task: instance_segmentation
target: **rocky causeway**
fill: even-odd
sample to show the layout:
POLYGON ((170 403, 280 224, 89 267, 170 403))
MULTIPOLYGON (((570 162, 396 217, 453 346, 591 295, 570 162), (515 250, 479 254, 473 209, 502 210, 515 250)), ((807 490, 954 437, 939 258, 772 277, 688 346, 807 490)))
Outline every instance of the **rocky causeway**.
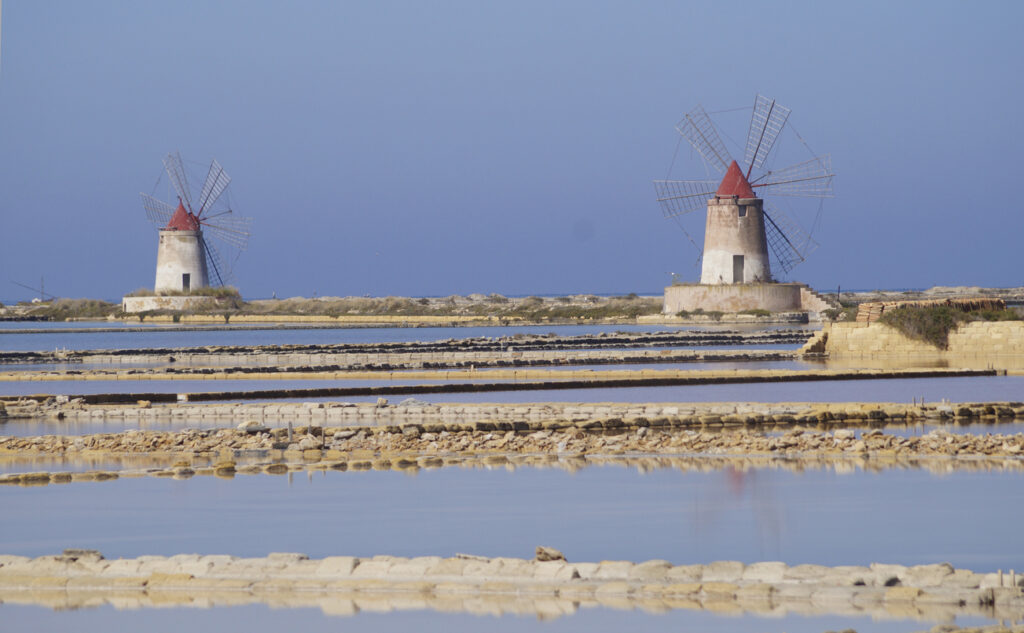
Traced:
POLYGON ((1012 571, 979 574, 947 563, 910 566, 877 563, 866 566, 789 565, 770 561, 745 564, 734 560, 676 566, 666 560, 570 562, 556 549, 538 546, 534 559, 492 558, 462 554, 452 557, 340 556, 312 559, 302 553, 273 553, 263 558, 189 554, 108 560, 94 550, 67 550, 62 554, 31 558, 0 554, 0 600, 63 607, 114 603, 121 607, 159 604, 240 604, 256 602, 330 605, 331 613, 355 613, 374 604, 387 604, 389 609, 435 609, 563 615, 590 606, 647 610, 696 609, 769 615, 833 613, 884 618, 947 619, 959 614, 1014 620, 1024 617, 1024 578, 1012 571))

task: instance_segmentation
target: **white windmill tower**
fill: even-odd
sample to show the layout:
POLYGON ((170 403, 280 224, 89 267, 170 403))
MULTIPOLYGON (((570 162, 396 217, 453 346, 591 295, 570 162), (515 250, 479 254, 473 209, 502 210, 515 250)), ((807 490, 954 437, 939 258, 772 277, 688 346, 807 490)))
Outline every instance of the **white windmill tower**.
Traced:
POLYGON ((225 248, 243 252, 247 247, 251 218, 236 216, 230 207, 222 203, 222 196, 231 180, 217 161, 213 160, 198 198, 198 205, 194 207, 184 167, 180 155, 176 152, 167 155, 163 162, 171 183, 177 195, 177 206, 168 204, 146 194, 140 194, 148 219, 159 228, 159 241, 154 292, 179 291, 187 292, 212 285, 223 286, 232 280, 232 272, 228 262, 207 236, 214 238, 225 248))
POLYGON ((802 309, 801 286, 805 296, 810 292, 803 284, 775 284, 772 270, 788 273, 817 246, 808 234, 770 199, 775 195, 820 199, 832 197, 833 174, 829 155, 817 156, 782 169, 769 169, 766 165, 778 138, 789 118, 790 110, 761 95, 756 96, 748 132, 744 155, 745 172, 730 155, 707 113, 699 106, 684 116, 675 129, 701 156, 710 169, 724 175, 721 180, 654 180, 658 200, 666 217, 676 219, 702 208, 707 210, 700 283, 666 288, 665 312, 700 309, 729 311, 760 308, 776 311, 802 309))

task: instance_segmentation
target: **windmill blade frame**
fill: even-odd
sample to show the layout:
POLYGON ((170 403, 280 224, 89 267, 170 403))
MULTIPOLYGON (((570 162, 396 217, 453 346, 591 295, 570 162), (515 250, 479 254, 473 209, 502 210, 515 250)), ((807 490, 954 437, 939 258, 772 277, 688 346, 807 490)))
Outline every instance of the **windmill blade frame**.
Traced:
POLYGON ((227 285, 233 277, 231 270, 225 265, 224 260, 218 249, 203 236, 201 240, 206 260, 208 278, 212 282, 216 279, 216 283, 210 285, 222 286, 227 285))
POLYGON ((144 193, 140 193, 142 203, 147 215, 147 219, 155 225, 159 226, 168 224, 177 208, 144 193))
POLYGON ((791 110, 780 105, 773 99, 758 94, 756 96, 747 137, 744 162, 748 165, 747 178, 749 179, 751 172, 755 167, 761 168, 772 149, 779 135, 787 122, 791 110))
POLYGON ((664 217, 668 218, 675 217, 705 208, 708 199, 714 197, 718 184, 714 181, 672 180, 653 180, 657 195, 657 200, 662 207, 664 217))
POLYGON ((721 139, 713 123, 702 107, 698 105, 690 112, 676 125, 676 129, 704 159, 709 164, 720 173, 724 173, 733 159, 721 139))
POLYGON ((226 173, 215 158, 211 163, 207 176, 200 194, 199 203, 199 208, 196 213, 197 217, 202 218, 204 212, 214 205, 230 182, 231 178, 226 173))
POLYGON ((250 235, 249 228, 251 224, 251 218, 230 215, 226 215, 218 217, 216 222, 200 221, 201 226, 209 230, 210 235, 240 251, 246 251, 250 235))
POLYGON ((767 172, 750 185, 756 190, 760 189, 775 195, 798 197, 833 198, 832 183, 834 175, 831 169, 831 158, 828 153, 781 169, 767 172))
POLYGON ((806 260, 807 256, 815 250, 818 245, 795 221, 779 208, 775 207, 770 209, 764 204, 763 214, 766 220, 765 224, 766 240, 775 261, 787 275, 797 265, 806 260))
POLYGON ((191 197, 186 174, 182 160, 179 152, 174 152, 168 154, 163 160, 166 171, 178 195, 186 205, 190 212, 192 208, 191 197))

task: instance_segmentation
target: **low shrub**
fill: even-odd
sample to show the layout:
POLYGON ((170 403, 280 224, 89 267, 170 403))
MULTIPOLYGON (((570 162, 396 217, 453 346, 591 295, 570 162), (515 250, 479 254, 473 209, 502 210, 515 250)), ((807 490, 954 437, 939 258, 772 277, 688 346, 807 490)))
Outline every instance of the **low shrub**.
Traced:
POLYGON ((972 320, 968 313, 961 311, 949 306, 904 306, 883 312, 879 321, 893 327, 908 337, 926 342, 940 349, 948 349, 948 333, 956 328, 960 323, 972 320))

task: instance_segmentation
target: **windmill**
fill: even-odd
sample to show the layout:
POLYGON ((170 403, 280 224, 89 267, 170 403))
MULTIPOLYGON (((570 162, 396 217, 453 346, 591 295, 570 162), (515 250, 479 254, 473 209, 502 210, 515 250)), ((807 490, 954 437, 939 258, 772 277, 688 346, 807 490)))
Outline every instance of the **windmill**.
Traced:
POLYGON ((699 104, 676 125, 677 131, 700 155, 709 169, 723 175, 722 180, 654 180, 657 198, 666 218, 678 218, 699 209, 708 209, 702 255, 701 284, 767 283, 773 281, 772 267, 787 274, 817 247, 810 234, 781 209, 774 196, 823 199, 832 197, 832 173, 830 156, 822 154, 781 169, 770 169, 768 164, 780 134, 786 126, 791 111, 771 99, 758 94, 755 99, 744 151, 744 170, 730 155, 709 116, 699 104))
POLYGON ((164 158, 163 163, 171 184, 177 195, 177 206, 169 204, 143 193, 142 202, 148 218, 159 230, 159 241, 155 291, 189 291, 210 285, 221 286, 228 284, 232 278, 230 266, 218 247, 206 238, 214 238, 222 248, 240 252, 247 248, 251 218, 235 216, 231 208, 222 201, 227 196, 222 197, 231 180, 216 160, 212 161, 204 183, 194 206, 182 158, 175 151, 164 158))

